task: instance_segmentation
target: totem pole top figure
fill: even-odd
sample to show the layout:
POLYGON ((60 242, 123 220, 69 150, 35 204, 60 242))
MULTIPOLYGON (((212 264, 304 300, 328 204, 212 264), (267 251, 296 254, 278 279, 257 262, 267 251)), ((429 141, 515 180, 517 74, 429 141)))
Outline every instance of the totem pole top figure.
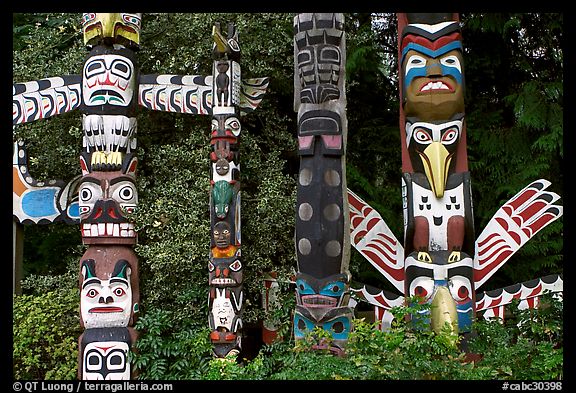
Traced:
POLYGON ((212 36, 214 41, 213 50, 213 60, 230 60, 239 61, 241 52, 238 40, 238 33, 233 23, 228 23, 228 31, 227 38, 222 35, 220 22, 216 22, 213 27, 212 36))
POLYGON ((84 44, 89 48, 96 45, 105 44, 117 44, 134 50, 139 48, 142 13, 84 13, 82 17, 82 29, 84 37, 84 44))
POLYGON ((421 172, 425 173, 437 197, 442 197, 449 173, 467 172, 467 162, 464 113, 464 77, 461 36, 458 14, 446 13, 419 14, 407 13, 398 15, 399 42, 400 92, 402 105, 400 119, 402 141, 403 173, 421 172))

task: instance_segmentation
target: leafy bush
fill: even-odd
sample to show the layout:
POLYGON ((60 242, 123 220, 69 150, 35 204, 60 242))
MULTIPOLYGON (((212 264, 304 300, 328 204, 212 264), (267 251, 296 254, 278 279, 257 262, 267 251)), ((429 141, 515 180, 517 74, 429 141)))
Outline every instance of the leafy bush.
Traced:
MULTIPOLYGON (((198 379, 209 380, 561 380, 563 376, 562 302, 545 295, 541 308, 522 311, 515 310, 504 322, 477 320, 474 324, 474 335, 468 339, 468 351, 461 350, 463 342, 455 343, 448 330, 438 333, 415 326, 406 320, 405 316, 428 306, 398 307, 392 310, 395 316, 391 329, 385 332, 376 329, 375 324, 356 318, 349 340, 345 356, 337 357, 326 351, 311 351, 302 342, 294 343, 289 336, 289 330, 283 329, 282 340, 263 347, 258 355, 252 360, 211 359, 202 365, 202 373, 196 373, 198 379)), ((316 336, 327 332, 315 331, 316 336)))
POLYGON ((78 362, 78 338, 81 333, 79 318, 79 294, 77 289, 64 290, 47 292, 41 295, 24 295, 14 296, 13 303, 13 373, 15 379, 30 379, 67 380, 76 378, 78 362))

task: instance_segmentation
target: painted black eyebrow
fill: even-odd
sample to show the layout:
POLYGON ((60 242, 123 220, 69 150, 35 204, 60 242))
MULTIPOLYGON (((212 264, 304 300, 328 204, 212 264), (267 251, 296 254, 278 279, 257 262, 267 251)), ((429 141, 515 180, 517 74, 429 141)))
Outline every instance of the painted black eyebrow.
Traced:
POLYGON ((94 183, 98 185, 100 185, 100 180, 99 180, 96 178, 88 176, 84 176, 82 179, 82 183, 87 182, 94 183))
POLYGON ((132 177, 123 175, 125 176, 121 176, 111 179, 110 180, 110 185, 113 185, 120 182, 124 181, 128 181, 134 184, 135 184, 134 180, 132 177))
POLYGON ((128 280, 121 278, 111 278, 109 282, 110 284, 118 282, 128 285, 128 280))
POLYGON ((424 276, 426 277, 433 278, 433 268, 427 269, 422 267, 416 266, 409 266, 406 270, 406 276, 408 276, 414 274, 414 277, 424 276))
POLYGON ((462 276, 471 278, 473 274, 473 267, 459 266, 452 269, 448 268, 448 277, 452 277, 456 275, 460 275, 462 276))
POLYGON ((82 288, 83 289, 88 285, 96 283, 97 284, 101 284, 101 280, 97 278, 90 278, 83 283, 82 288))

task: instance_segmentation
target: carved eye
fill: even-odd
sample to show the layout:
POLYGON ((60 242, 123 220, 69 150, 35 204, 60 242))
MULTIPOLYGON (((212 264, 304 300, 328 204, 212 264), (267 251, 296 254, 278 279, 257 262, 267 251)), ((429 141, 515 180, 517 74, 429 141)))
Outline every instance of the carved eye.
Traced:
POLYGON ((459 134, 459 130, 455 127, 451 127, 445 130, 444 129, 441 140, 443 144, 450 144, 452 143, 458 138, 459 134))
POLYGON ((409 57, 406 65, 405 74, 409 74, 408 73, 411 69, 418 68, 422 68, 426 66, 426 60, 424 57, 417 55, 413 55, 409 57))
POLYGON ((116 371, 125 369, 125 357, 124 352, 120 350, 117 350, 113 352, 107 357, 107 366, 108 370, 112 370, 116 371))
POLYGON ((126 293, 124 289, 119 287, 115 289, 114 289, 113 293, 118 297, 124 296, 126 293))
POLYGON ((453 55, 450 55, 440 59, 440 63, 445 66, 455 68, 460 71, 461 71, 460 61, 457 56, 453 55))
POLYGON ((208 268, 209 272, 211 272, 215 270, 215 265, 210 261, 208 261, 208 268))
POLYGON ((89 79, 97 75, 103 74, 106 70, 105 62, 101 59, 93 59, 86 64, 84 71, 85 78, 89 79))
POLYGON ((421 297, 426 302, 432 294, 434 290, 434 280, 429 277, 419 277, 414 280, 410 285, 410 296, 416 296, 421 297))
POLYGON ((453 276, 450 280, 450 292, 453 298, 458 302, 463 302, 471 300, 471 284, 469 279, 463 276, 453 276))
POLYGON ((116 59, 112 62, 111 66, 111 70, 110 72, 114 75, 118 76, 126 80, 130 80, 132 73, 132 68, 131 66, 126 60, 122 59, 116 59))
POLYGON ((96 297, 99 293, 96 289, 90 289, 86 294, 87 297, 92 298, 96 297))
POLYGON ((418 127, 414 132, 413 137, 416 142, 423 144, 428 144, 432 142, 432 136, 430 135, 430 131, 424 128, 418 127))
POLYGON ((341 282, 332 282, 324 286, 320 292, 320 294, 328 296, 340 296, 344 293, 345 285, 341 282))
POLYGON ((86 355, 86 369, 89 371, 98 371, 102 369, 102 358, 101 354, 95 351, 92 351, 86 355))
POLYGON ((236 260, 230 265, 230 269, 235 272, 239 271, 242 267, 240 260, 236 260))
POLYGON ((316 294, 316 292, 308 283, 301 279, 296 280, 296 285, 298 292, 302 295, 307 295, 316 294))

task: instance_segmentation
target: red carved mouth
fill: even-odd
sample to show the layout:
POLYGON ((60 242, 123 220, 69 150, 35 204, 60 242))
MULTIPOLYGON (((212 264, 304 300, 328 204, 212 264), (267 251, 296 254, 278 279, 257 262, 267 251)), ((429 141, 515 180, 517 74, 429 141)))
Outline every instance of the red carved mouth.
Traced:
POLYGON ((92 313, 106 313, 123 312, 123 309, 119 307, 111 306, 109 307, 95 307, 90 309, 89 312, 92 313))
POLYGON ((441 80, 429 80, 421 85, 420 90, 419 88, 419 93, 454 93, 454 88, 450 84, 441 80))

